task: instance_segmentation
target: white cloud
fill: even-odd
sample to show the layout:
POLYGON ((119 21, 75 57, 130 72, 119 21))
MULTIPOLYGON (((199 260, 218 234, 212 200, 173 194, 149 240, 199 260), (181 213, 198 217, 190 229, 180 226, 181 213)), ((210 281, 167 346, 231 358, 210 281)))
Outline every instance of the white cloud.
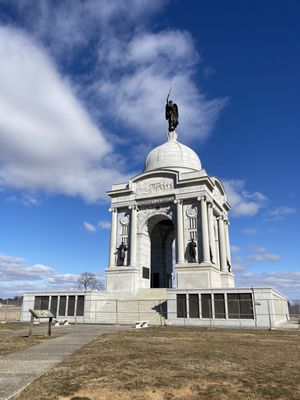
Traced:
POLYGON ((24 193, 21 194, 17 196, 15 195, 9 195, 6 199, 7 202, 12 203, 20 203, 24 205, 29 207, 32 206, 36 206, 41 204, 41 200, 36 196, 34 196, 24 193))
POLYGON ((254 228, 248 228, 246 229, 245 229, 241 232, 245 235, 255 235, 257 234, 257 230, 254 228))
POLYGON ((237 246, 231 246, 231 251, 233 255, 232 261, 233 271, 237 272, 249 270, 252 263, 266 263, 270 262, 272 263, 281 261, 281 256, 275 253, 268 251, 265 247, 257 245, 253 245, 251 248, 251 253, 248 255, 239 255, 235 253, 240 253, 240 248, 237 246))
POLYGON ((96 233, 97 232, 97 228, 92 224, 88 222, 84 222, 83 226, 85 230, 92 233, 96 233))
POLYGON ((261 208, 264 207, 267 201, 267 197, 259 192, 250 192, 245 189, 245 181, 236 179, 226 180, 226 178, 223 182, 225 187, 228 201, 232 208, 232 215, 237 217, 242 216, 251 216, 256 215, 261 208))
POLYGON ((38 3, 32 0, 26 0, 18 9, 27 28, 48 46, 60 63, 62 59, 69 65, 82 62, 80 51, 89 49, 89 59, 84 59, 84 68, 90 61, 94 67, 88 69, 88 74, 76 81, 81 97, 90 105, 90 110, 102 120, 108 117, 114 118, 118 125, 118 129, 122 129, 121 124, 131 128, 133 139, 138 132, 145 141, 154 143, 162 140, 167 125, 164 119, 165 98, 172 85, 174 99, 179 103, 180 123, 179 130, 187 141, 196 138, 200 141, 209 135, 220 112, 226 103, 226 99, 208 99, 194 82, 195 66, 201 59, 190 33, 176 29, 163 30, 154 32, 149 29, 152 15, 161 11, 167 1, 163 0, 148 1, 144 0, 113 0, 109 2, 102 0, 87 0, 83 2, 60 1, 55 7, 49 3, 38 3), (95 111, 95 104, 99 105, 95 111))
POLYGON ((230 247, 231 251, 231 253, 236 253, 240 252, 240 247, 235 245, 231 245, 230 247))
POLYGON ((245 261, 246 261, 245 258, 242 257, 237 255, 234 255, 232 259, 232 268, 234 273, 241 271, 245 271, 247 269, 247 265, 245 261))
POLYGON ((153 32, 149 27, 150 15, 161 10, 166 1, 158 0, 149 2, 145 0, 113 1, 88 0, 84 2, 61 1, 55 7, 52 3, 25 0, 20 3, 14 2, 15 12, 19 14, 24 31, 18 31, 5 21, 7 27, 0 27, 0 54, 1 60, 0 83, 0 186, 20 190, 34 199, 38 193, 61 194, 72 196, 80 196, 89 202, 99 201, 113 182, 126 181, 128 176, 122 171, 129 164, 123 161, 136 153, 138 158, 142 154, 133 150, 138 143, 137 134, 143 139, 145 153, 148 145, 163 141, 167 125, 164 116, 165 97, 171 86, 173 99, 178 103, 180 116, 179 137, 184 141, 205 139, 211 132, 220 112, 226 103, 226 99, 209 99, 196 85, 194 76, 200 57, 193 39, 189 33, 173 29, 153 32), (109 127, 116 125, 119 132, 127 128, 127 144, 130 143, 130 151, 120 155, 115 154, 112 145, 119 140, 115 132, 107 132, 106 126, 109 120, 109 127), (69 80, 58 71, 70 72, 69 80), (88 54, 87 58, 82 58, 82 51, 88 54), (49 50, 58 65, 48 55, 49 50))
POLYGON ((22 294, 31 291, 72 290, 76 288, 79 275, 66 273, 66 274, 58 273, 54 267, 42 264, 35 264, 30 266, 25 259, 5 254, 0 254, 0 297, 4 298, 22 294))
POLYGON ((252 254, 247 258, 251 261, 258 262, 266 262, 264 261, 276 262, 281 260, 281 256, 275 253, 272 253, 268 251, 267 250, 265 247, 255 245, 251 247, 252 251, 252 254))
POLYGON ((300 299, 300 272, 276 272, 264 273, 260 274, 256 273, 245 272, 237 275, 236 280, 236 285, 242 287, 273 287, 286 296, 290 299, 300 299))
POLYGON ((8 28, 0 27, 0 56, 1 60, 0 79, 1 90, 0 95, 0 182, 4 185, 29 192, 27 201, 33 198, 32 193, 39 191, 51 193, 60 193, 72 196, 78 195, 89 201, 95 201, 102 197, 112 180, 124 179, 118 169, 106 168, 102 158, 109 155, 112 149, 101 132, 95 125, 76 97, 70 84, 67 80, 61 77, 53 63, 46 53, 23 32, 8 28))
POLYGON ((102 229, 110 229, 111 225, 112 224, 108 221, 104 220, 100 220, 98 223, 98 226, 102 229))
MULTIPOLYGON (((165 100, 171 86, 172 88, 171 97, 177 102, 179 109, 179 122, 178 133, 187 141, 193 139, 202 140, 209 135, 220 112, 226 103, 227 99, 214 99, 208 100, 193 81, 193 65, 199 56, 189 35, 185 32, 175 31, 163 31, 155 34, 145 33, 132 39, 127 45, 120 45, 117 38, 112 44, 112 48, 116 47, 115 52, 122 57, 122 64, 112 75, 105 76, 105 80, 99 79, 90 87, 96 98, 105 103, 108 113, 138 134, 142 135, 143 139, 154 143, 162 140, 167 126, 164 115, 165 100), (177 50, 172 52, 174 45, 177 50)), ((111 64, 111 69, 115 68, 115 55, 111 64)), ((103 57, 103 49, 101 49, 99 58, 103 57)))
POLYGON ((272 208, 265 213, 266 220, 272 221, 281 220, 282 220, 284 216, 291 215, 296 213, 296 209, 291 207, 286 206, 282 206, 280 207, 272 208))

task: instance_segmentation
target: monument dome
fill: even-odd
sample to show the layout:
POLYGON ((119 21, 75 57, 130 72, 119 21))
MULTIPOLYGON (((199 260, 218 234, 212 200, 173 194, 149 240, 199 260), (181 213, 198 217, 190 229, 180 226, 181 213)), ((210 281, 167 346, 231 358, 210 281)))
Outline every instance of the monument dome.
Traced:
POLYGON ((146 172, 158 169, 169 169, 176 170, 182 172, 186 172, 199 171, 202 169, 200 160, 197 154, 190 148, 182 144, 177 141, 177 136, 175 131, 167 133, 167 142, 153 149, 149 154, 146 159, 144 171, 146 172))

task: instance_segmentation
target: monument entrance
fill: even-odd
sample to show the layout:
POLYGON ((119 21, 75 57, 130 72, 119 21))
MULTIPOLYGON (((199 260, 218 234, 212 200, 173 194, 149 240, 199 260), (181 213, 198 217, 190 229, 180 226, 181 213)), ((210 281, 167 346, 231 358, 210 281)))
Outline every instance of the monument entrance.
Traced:
POLYGON ((151 277, 150 288, 172 288, 173 266, 174 262, 173 257, 173 244, 175 237, 175 228, 172 221, 164 217, 151 217, 148 223, 148 228, 151 246, 150 265, 151 277))

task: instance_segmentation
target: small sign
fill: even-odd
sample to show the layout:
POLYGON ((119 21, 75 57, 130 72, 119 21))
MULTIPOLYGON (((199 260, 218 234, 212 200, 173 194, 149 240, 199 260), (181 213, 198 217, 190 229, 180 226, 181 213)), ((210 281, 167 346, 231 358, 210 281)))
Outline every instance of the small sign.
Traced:
POLYGON ((54 318, 54 316, 50 310, 35 310, 29 309, 30 313, 35 317, 33 318, 54 318))
POLYGON ((142 277, 145 279, 149 279, 150 273, 149 268, 145 267, 143 267, 142 273, 142 277))
POLYGON ((50 310, 35 310, 29 309, 29 311, 31 314, 31 318, 29 331, 28 336, 31 336, 33 327, 34 319, 43 318, 48 318, 48 336, 51 336, 51 327, 54 316, 50 310))

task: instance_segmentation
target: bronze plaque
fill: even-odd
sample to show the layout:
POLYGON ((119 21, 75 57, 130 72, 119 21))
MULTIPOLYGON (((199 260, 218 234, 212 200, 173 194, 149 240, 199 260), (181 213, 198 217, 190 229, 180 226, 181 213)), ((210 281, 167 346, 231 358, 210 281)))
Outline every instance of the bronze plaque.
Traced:
POLYGON ((145 267, 143 267, 142 276, 144 279, 149 279, 150 275, 150 273, 149 268, 145 267))

